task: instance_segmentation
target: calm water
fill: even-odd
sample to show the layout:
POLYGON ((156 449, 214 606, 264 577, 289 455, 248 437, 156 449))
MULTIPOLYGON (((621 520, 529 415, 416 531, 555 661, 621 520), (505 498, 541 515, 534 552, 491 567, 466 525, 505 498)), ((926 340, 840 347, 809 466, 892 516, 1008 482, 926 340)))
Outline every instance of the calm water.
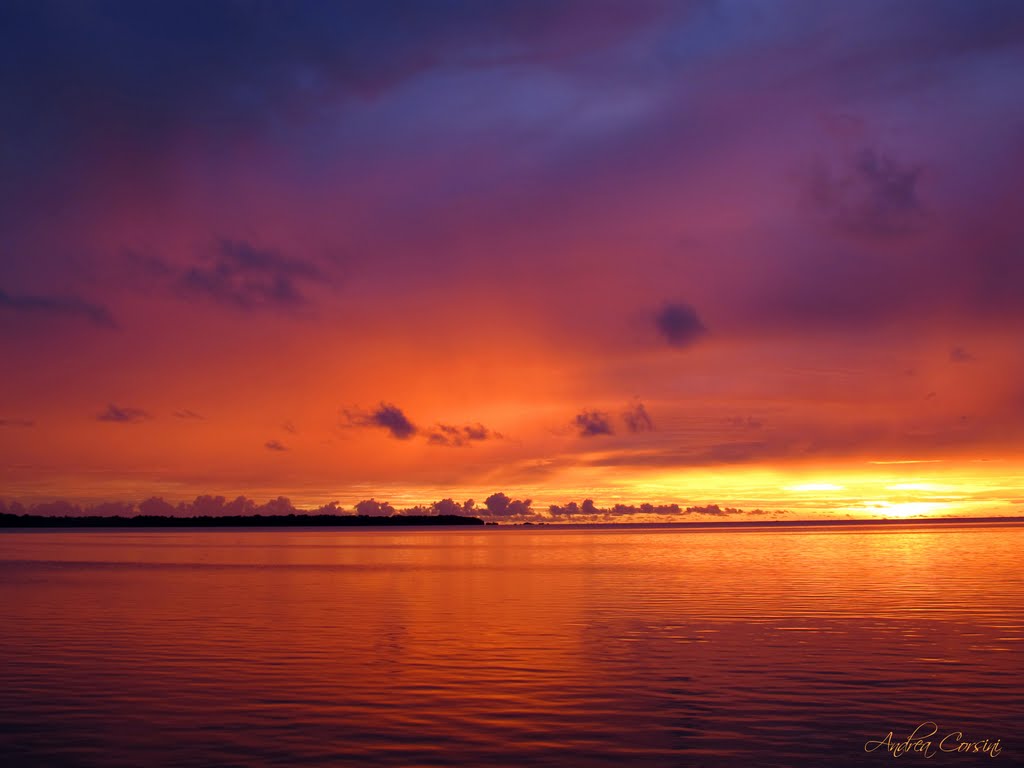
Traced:
POLYGON ((4 765, 641 766, 707 766, 890 765, 886 749, 867 754, 863 745, 894 730, 897 742, 925 720, 970 739, 1002 739, 1002 755, 905 755, 897 765, 1024 765, 1024 527, 1004 525, 885 529, 688 530, 432 529, 413 530, 28 532, 0 533, 0 760, 4 765))

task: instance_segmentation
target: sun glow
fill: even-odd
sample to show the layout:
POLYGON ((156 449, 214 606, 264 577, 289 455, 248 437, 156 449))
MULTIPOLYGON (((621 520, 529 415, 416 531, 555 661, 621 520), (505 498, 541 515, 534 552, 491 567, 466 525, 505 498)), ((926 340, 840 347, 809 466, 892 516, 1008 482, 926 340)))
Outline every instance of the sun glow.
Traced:
POLYGON ((901 502, 877 501, 870 504, 877 512, 888 518, 905 518, 925 516, 933 516, 939 513, 951 512, 950 505, 942 502, 901 502))
POLYGON ((818 483, 807 483, 789 486, 784 487, 784 490, 795 492, 818 492, 841 491, 846 489, 845 486, 832 483, 816 482, 818 483))

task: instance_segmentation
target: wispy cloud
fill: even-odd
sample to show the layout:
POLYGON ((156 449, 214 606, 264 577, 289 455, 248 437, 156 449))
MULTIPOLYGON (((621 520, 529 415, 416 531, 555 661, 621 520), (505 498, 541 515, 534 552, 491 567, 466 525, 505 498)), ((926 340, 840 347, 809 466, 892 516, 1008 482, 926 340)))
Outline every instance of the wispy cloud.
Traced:
POLYGON ((145 410, 133 407, 121 407, 114 404, 109 404, 106 409, 97 415, 97 420, 102 421, 120 423, 138 423, 146 420, 150 418, 149 413, 145 410))
POLYGON ((0 421, 0 427, 28 428, 34 426, 35 424, 34 420, 19 418, 2 418, 0 421))
POLYGON ((436 445, 458 447, 475 442, 481 442, 486 440, 501 439, 502 435, 491 430, 480 423, 469 425, 459 426, 444 424, 438 424, 426 433, 427 441, 431 444, 436 445))
POLYGON ((95 326, 112 329, 117 327, 117 323, 109 310, 103 305, 91 302, 76 296, 14 295, 0 290, 0 308, 26 315, 58 317, 83 320, 95 326))
POLYGON ((975 359, 974 355, 969 352, 964 348, 960 346, 955 346, 950 350, 949 357, 950 361, 954 363, 966 363, 974 361, 975 359))
POLYGON ((167 261, 157 256, 132 251, 127 254, 132 268, 156 284, 165 286, 184 298, 210 301, 223 306, 244 311, 300 309, 310 304, 308 289, 327 279, 323 271, 312 262, 293 257, 273 248, 260 247, 244 240, 221 239, 192 263, 183 265, 167 261))
POLYGON ((917 189, 921 168, 902 164, 890 156, 871 148, 865 148, 848 160, 844 168, 838 171, 822 165, 815 170, 807 187, 808 196, 830 216, 838 227, 852 234, 880 237, 900 234, 911 230, 923 212, 917 189))
POLYGON ((654 429, 653 422, 646 409, 643 403, 637 402, 621 415, 628 430, 633 433, 649 431, 654 429))

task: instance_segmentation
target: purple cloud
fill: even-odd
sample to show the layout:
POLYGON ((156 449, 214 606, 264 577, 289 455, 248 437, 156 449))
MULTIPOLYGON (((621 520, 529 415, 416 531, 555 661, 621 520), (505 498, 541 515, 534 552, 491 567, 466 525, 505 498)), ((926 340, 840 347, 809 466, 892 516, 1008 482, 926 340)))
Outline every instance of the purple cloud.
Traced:
POLYGON ((663 338, 672 346, 683 348, 691 345, 707 332, 706 328, 693 307, 683 303, 671 303, 664 306, 654 317, 655 326, 663 338))
POLYGON ((580 437, 593 437, 603 435, 610 435, 615 434, 607 413, 595 410, 586 410, 575 416, 574 423, 580 437))
POLYGON ((120 423, 138 423, 146 420, 150 418, 148 411, 133 407, 120 407, 114 404, 109 404, 106 409, 97 415, 97 420, 102 421, 120 423))

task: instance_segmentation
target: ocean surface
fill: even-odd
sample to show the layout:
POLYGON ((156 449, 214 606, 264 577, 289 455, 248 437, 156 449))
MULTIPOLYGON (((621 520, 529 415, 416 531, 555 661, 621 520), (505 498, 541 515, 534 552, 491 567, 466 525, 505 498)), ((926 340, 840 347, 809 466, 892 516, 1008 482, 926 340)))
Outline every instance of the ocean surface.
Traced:
POLYGON ((49 531, 0 533, 0 762, 5 766, 761 766, 983 765, 1024 765, 1024 526, 1004 524, 841 528, 647 529, 482 528, 393 530, 49 531), (935 724, 931 759, 916 751, 894 758, 886 743, 867 753, 869 742, 899 743, 928 721, 935 724), (1000 740, 999 754, 939 751, 943 745, 1000 740))

